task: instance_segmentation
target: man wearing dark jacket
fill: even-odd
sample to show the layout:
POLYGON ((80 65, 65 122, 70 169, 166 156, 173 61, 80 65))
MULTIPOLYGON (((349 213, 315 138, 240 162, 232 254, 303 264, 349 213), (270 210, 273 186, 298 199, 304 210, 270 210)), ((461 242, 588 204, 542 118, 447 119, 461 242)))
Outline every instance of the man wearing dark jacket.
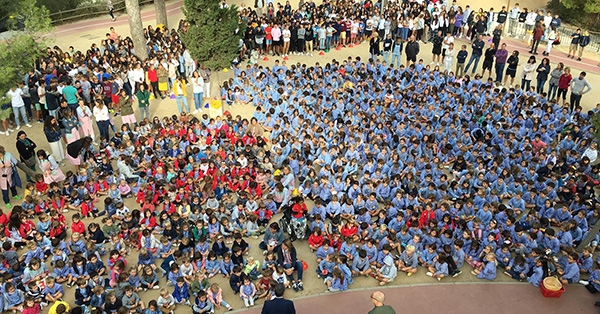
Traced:
POLYGON ((407 59, 407 68, 411 63, 415 63, 416 61, 417 56, 420 50, 418 42, 416 42, 415 37, 414 35, 411 35, 408 42, 407 43, 405 48, 405 52, 407 59))
POLYGON ((283 295, 285 291, 285 286, 279 282, 274 289, 275 298, 271 300, 265 301, 262 309, 261 314, 297 314, 295 309, 294 304, 291 300, 284 299, 283 295))

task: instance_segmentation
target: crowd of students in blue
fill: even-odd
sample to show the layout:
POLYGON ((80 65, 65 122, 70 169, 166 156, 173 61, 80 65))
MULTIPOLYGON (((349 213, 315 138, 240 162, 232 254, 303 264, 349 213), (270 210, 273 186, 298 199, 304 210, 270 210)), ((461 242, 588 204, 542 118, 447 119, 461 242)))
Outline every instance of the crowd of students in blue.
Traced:
POLYGON ((81 222, 89 215, 73 215, 70 233, 60 208, 39 211, 27 205, 14 206, 2 239, 2 309, 35 314, 46 304, 57 313, 70 306, 62 301, 66 288, 75 287, 75 308, 94 313, 172 313, 178 305, 191 306, 195 314, 233 308, 223 300, 221 287, 209 281, 216 275, 228 278, 231 289, 251 307, 257 298, 270 299, 273 287, 278 283, 303 291, 301 259, 315 268, 330 292, 345 291, 358 276, 374 277, 382 286, 392 282, 403 272, 409 277, 421 270, 437 280, 460 275, 466 262, 478 279, 495 280, 499 271, 512 278, 539 286, 545 276, 556 274, 564 284, 584 283, 590 292, 600 291, 600 272, 592 256, 600 240, 600 233, 579 252, 575 250, 600 218, 600 207, 594 188, 600 181, 592 119, 598 110, 564 107, 531 89, 497 87, 493 82, 467 76, 457 78, 419 62, 393 69, 378 61, 350 58, 312 66, 275 61, 272 67, 258 65, 236 66, 233 78, 224 83, 220 96, 230 105, 255 106, 252 119, 179 116, 160 118, 126 133, 136 148, 115 150, 125 134, 119 133, 101 148, 97 164, 90 158, 86 174, 112 178, 115 188, 124 181, 103 159, 146 166, 137 170, 131 191, 140 205, 140 210, 129 210, 118 193, 111 195, 107 187, 76 181, 80 175, 68 175, 69 184, 54 190, 69 198, 74 185, 89 195, 87 204, 90 215, 102 215, 102 224, 81 222), (308 245, 315 256, 299 256, 272 216, 284 210, 291 220, 306 222, 308 245), (243 237, 265 234, 259 246, 265 256, 254 260, 243 237), (138 295, 150 289, 161 290, 158 300, 144 300, 138 295), (138 254, 138 266, 127 266, 127 254, 138 254), (29 216, 39 214, 42 225, 36 228, 29 216), (16 250, 26 245, 27 253, 20 257, 16 250))

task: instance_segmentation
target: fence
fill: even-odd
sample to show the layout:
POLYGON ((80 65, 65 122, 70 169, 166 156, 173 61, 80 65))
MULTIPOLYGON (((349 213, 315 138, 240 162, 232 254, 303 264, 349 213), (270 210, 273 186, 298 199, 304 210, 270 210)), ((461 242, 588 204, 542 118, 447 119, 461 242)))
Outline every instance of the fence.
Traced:
MULTIPOLYGON (((62 24, 82 19, 85 19, 102 15, 108 15, 108 11, 106 1, 102 1, 101 3, 92 5, 81 6, 74 9, 57 12, 50 14, 50 17, 54 25, 62 24)), ((114 12, 125 11, 125 1, 123 0, 121 1, 113 1, 114 12)), ((153 0, 139 0, 140 6, 153 2, 153 0)))
MULTIPOLYGON (((563 25, 557 29, 561 39, 561 45, 569 46, 571 42, 570 36, 576 32, 577 27, 570 25, 563 25)), ((590 44, 585 47, 585 51, 597 53, 600 52, 600 33, 593 32, 589 32, 590 40, 590 44)))

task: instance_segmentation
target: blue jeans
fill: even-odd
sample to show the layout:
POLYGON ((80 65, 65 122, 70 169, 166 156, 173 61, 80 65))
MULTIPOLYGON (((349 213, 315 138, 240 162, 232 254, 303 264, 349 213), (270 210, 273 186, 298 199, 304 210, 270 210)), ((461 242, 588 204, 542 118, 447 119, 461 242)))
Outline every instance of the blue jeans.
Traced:
POLYGON ((549 84, 549 86, 548 99, 550 100, 554 99, 557 93, 558 87, 558 85, 553 84, 549 84))
POLYGON ((332 42, 332 36, 327 36, 326 39, 326 50, 330 50, 332 42))
POLYGON ((546 80, 537 79, 537 84, 536 89, 538 94, 541 94, 543 92, 544 88, 544 87, 546 80))
POLYGON ((502 64, 497 63, 495 64, 496 78, 496 82, 502 82, 502 78, 504 71, 505 63, 500 63, 502 64))
POLYGON ((97 125, 100 133, 100 136, 105 138, 108 140, 110 139, 109 130, 110 121, 108 120, 100 120, 102 121, 97 121, 97 125))
POLYGON ((15 120, 17 127, 20 127, 20 120, 19 116, 21 116, 25 124, 29 124, 26 112, 26 110, 25 106, 22 106, 18 107, 12 107, 15 118, 15 120))
POLYGON ((471 54, 471 56, 468 63, 467 64, 464 71, 465 73, 469 71, 468 70, 473 61, 475 61, 474 64, 473 71, 472 69, 472 74, 475 74, 476 69, 478 65, 481 55, 477 55, 471 54))
POLYGON ((194 93, 194 99, 195 109, 197 110, 201 110, 202 106, 203 93, 194 93))
POLYGON ((139 107, 141 116, 141 121, 142 121, 146 118, 150 119, 149 112, 149 107, 147 106, 143 107, 139 107))
MULTIPOLYGON (((301 261, 297 260, 294 265, 285 264, 283 265, 284 269, 288 269, 292 268, 297 272, 298 276, 298 280, 302 280, 303 270, 303 265, 301 261)), ((294 278, 293 272, 292 274, 288 276, 288 279, 292 281, 296 280, 294 278)))
POLYGON ((320 50, 324 50, 325 48, 326 43, 326 39, 324 38, 320 38, 319 41, 319 48, 320 50))
POLYGON ((189 108, 186 97, 181 95, 177 95, 179 96, 176 96, 176 101, 178 109, 179 114, 183 113, 182 112, 182 103, 183 105, 183 109, 185 109, 185 113, 189 113, 189 108))

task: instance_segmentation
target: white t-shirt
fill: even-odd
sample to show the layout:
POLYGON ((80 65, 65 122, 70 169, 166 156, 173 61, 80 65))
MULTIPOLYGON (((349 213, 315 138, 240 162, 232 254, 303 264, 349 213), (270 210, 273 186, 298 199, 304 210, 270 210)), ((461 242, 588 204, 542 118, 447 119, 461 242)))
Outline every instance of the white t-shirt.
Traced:
POLYGON ((282 32, 283 40, 284 42, 288 42, 290 41, 291 33, 289 29, 283 29, 282 32))
POLYGON ((25 105, 23 100, 22 97, 23 93, 21 89, 20 88, 16 88, 13 92, 13 90, 9 90, 7 93, 7 95, 11 97, 11 103, 12 107, 16 108, 21 107, 25 105))

